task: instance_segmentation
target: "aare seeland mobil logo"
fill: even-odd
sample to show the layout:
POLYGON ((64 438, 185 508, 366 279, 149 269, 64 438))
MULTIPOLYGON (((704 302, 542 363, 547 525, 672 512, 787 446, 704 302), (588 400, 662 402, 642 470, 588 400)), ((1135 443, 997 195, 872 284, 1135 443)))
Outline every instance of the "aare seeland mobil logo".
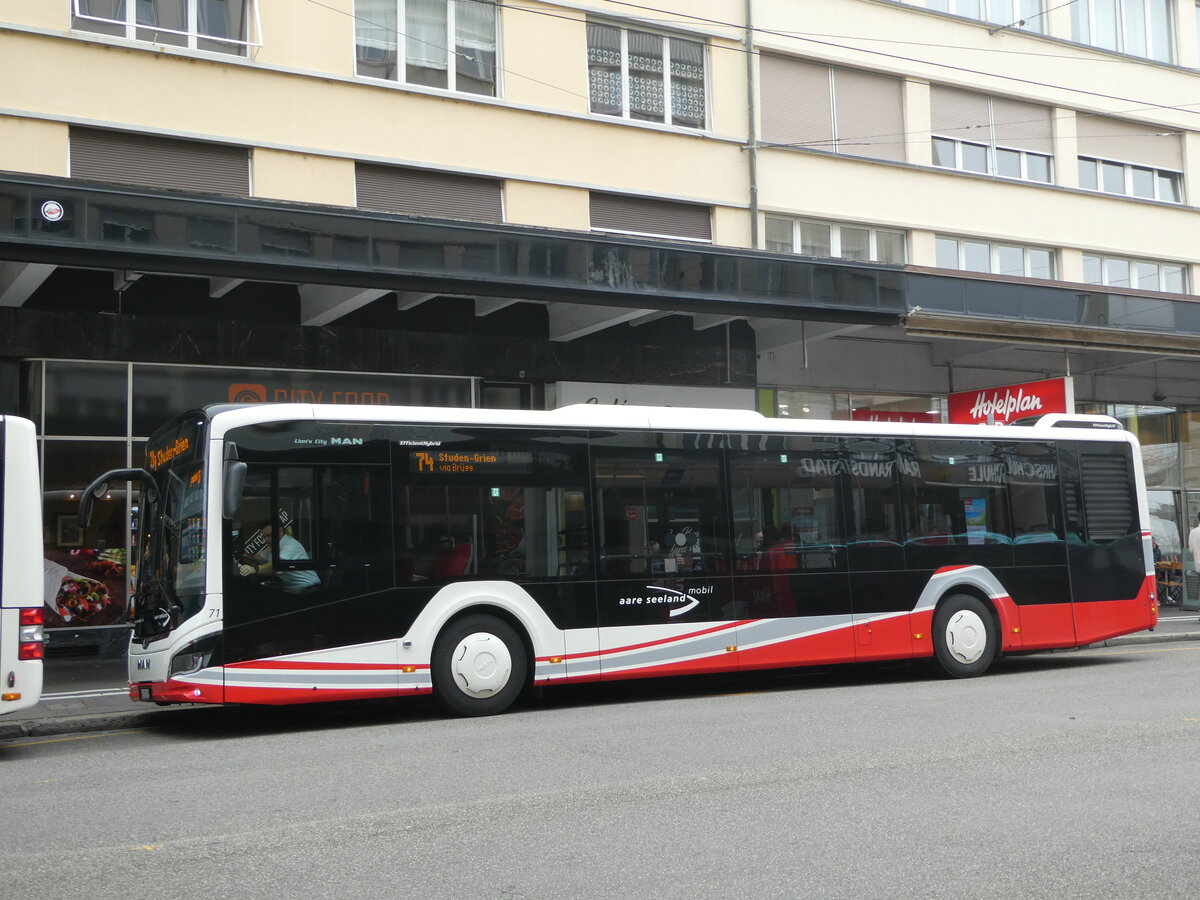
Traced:
POLYGON ((713 586, 694 587, 683 591, 652 585, 646 585, 647 594, 642 596, 626 596, 619 599, 618 606, 670 606, 669 617, 676 617, 686 614, 699 605, 701 596, 714 594, 713 586))

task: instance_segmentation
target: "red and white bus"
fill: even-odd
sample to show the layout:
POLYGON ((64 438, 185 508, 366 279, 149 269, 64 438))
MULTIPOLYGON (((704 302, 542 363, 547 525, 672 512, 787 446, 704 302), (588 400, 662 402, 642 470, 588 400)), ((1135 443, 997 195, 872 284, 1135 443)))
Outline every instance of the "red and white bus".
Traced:
POLYGON ((42 504, 34 424, 26 419, 0 415, 0 716, 38 704, 42 693, 43 623, 42 504))
POLYGON ((1156 625, 1157 609, 1140 453, 1135 438, 1106 416, 1046 416, 1025 425, 971 426, 769 419, 750 411, 583 406, 537 411, 261 404, 213 406, 181 416, 150 437, 145 469, 107 472, 87 492, 81 516, 110 481, 142 481, 141 545, 129 667, 132 697, 155 702, 275 704, 433 693, 451 710, 472 716, 503 711, 526 686, 864 661, 930 658, 950 676, 979 676, 1001 654, 1079 646, 1156 625))

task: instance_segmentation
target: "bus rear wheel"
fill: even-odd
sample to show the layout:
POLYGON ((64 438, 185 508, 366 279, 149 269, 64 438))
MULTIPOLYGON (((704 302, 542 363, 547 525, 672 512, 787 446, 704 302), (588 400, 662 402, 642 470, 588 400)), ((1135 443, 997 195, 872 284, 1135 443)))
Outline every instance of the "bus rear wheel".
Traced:
POLYGON ((979 676, 987 671, 995 657, 998 634, 991 612, 981 600, 965 593, 948 596, 938 607, 933 620, 933 639, 937 663, 946 675, 958 678, 979 676))
POLYGON ((439 635, 433 650, 431 672, 435 697, 444 708, 459 715, 470 716, 492 715, 504 711, 518 697, 525 685, 528 666, 524 644, 514 629, 501 619, 485 614, 473 614, 453 622, 439 635))

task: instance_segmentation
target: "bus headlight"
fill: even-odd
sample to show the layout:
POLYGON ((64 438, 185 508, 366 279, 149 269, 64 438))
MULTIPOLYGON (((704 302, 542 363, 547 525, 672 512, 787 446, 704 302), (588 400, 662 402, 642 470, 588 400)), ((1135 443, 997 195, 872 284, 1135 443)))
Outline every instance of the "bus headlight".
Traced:
POLYGON ((169 669, 169 677, 192 673, 208 666, 216 646, 217 640, 217 635, 210 635, 187 645, 173 656, 169 669))

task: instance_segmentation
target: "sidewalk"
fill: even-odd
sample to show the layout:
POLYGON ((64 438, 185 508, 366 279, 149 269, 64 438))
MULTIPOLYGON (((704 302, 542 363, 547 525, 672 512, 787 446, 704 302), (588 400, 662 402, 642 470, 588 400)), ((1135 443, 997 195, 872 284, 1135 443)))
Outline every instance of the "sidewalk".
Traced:
MULTIPOLYGON (((127 671, 125 659, 50 659, 45 662, 43 700, 33 708, 0 718, 0 741, 24 737, 56 735, 82 732, 139 728, 162 722, 164 718, 193 714, 196 710, 213 707, 176 706, 164 708, 130 700, 126 688, 127 671)), ((1102 642, 1104 647, 1179 641, 1200 641, 1200 614, 1169 608, 1160 612, 1160 622, 1154 631, 1145 631, 1102 642)))

